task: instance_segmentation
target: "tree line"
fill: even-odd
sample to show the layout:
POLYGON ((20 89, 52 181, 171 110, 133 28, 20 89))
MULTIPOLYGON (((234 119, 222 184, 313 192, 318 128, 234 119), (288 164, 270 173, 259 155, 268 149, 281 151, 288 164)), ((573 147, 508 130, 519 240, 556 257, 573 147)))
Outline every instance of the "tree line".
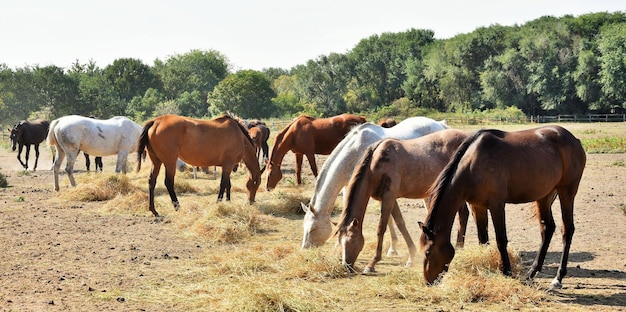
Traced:
POLYGON ((38 117, 51 119, 70 114, 107 118, 117 115, 124 115, 142 121, 163 114, 172 113, 194 117, 211 117, 228 110, 244 118, 288 117, 303 114, 321 117, 347 112, 370 115, 408 116, 418 111, 454 112, 461 113, 481 111, 514 109, 527 115, 604 113, 623 112, 626 106, 626 12, 599 12, 576 17, 569 15, 561 17, 545 16, 520 25, 509 26, 493 25, 447 39, 435 39, 432 30, 412 29, 397 33, 385 33, 362 39, 351 51, 322 55, 290 69, 272 68, 234 71, 226 56, 215 50, 194 50, 154 61, 152 66, 132 58, 121 58, 101 69, 93 60, 84 64, 77 61, 69 68, 36 65, 10 69, 0 60, 0 123, 10 124, 17 120, 38 117))

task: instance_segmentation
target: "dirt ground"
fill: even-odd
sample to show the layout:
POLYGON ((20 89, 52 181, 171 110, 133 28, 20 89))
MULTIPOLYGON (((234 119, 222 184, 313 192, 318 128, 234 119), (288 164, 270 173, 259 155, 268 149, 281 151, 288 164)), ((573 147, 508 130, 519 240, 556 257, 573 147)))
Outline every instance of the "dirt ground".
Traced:
MULTIPOLYGON (((149 212, 139 216, 101 213, 98 208, 101 203, 64 203, 49 199, 54 197, 50 153, 43 148, 38 171, 24 174, 14 152, 0 147, 0 171, 6 175, 10 188, 0 188, 0 241, 4 249, 0 256, 0 311, 81 311, 158 310, 158 306, 129 307, 123 304, 125 297, 116 295, 119 289, 141 285, 142 281, 163 275, 171 259, 189 259, 199 257, 205 250, 203 244, 185 237, 167 224, 155 223, 149 212), (107 301, 90 299, 96 293, 116 299, 107 301)), ((626 311, 626 191, 626 154, 590 154, 576 201, 575 212, 576 227, 564 289, 554 293, 560 302, 568 302, 573 309, 626 311)), ((527 204, 507 207, 507 226, 510 246, 520 252, 525 268, 529 266, 539 245, 539 235, 532 208, 527 204)), ((543 272, 539 273, 538 282, 548 285, 555 274, 562 248, 558 231, 552 242, 543 272)), ((426 213, 418 201, 401 200, 400 205, 409 225, 423 219, 426 213)), ((466 244, 477 244, 475 228, 470 218, 466 244)), ((80 158, 76 167, 80 174, 84 174, 84 160, 80 158)), ((561 225, 557 203, 554 210, 557 227, 561 225)), ((284 166, 288 166, 294 156, 288 154, 284 166)), ((113 169, 105 157, 105 171, 113 169)), ((365 261, 372 255, 360 255, 360 260, 365 261)), ((490 223, 490 238, 494 239, 493 229, 490 223)), ((375 239, 370 234, 368 244, 375 239)), ((61 180, 67 182, 67 177, 62 175, 61 180)), ((374 213, 370 223, 374 224, 374 213)), ((310 172, 307 166, 303 171, 310 172)))

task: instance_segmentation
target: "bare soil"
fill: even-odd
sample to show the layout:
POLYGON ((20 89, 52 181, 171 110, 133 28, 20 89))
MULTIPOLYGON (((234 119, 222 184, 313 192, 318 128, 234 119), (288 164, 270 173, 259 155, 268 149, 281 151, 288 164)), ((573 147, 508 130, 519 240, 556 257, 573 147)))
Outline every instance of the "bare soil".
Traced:
MULTIPOLYGON (((43 147, 38 171, 25 174, 16 158, 16 153, 0 147, 0 172, 6 175, 10 186, 0 189, 0 241, 4 251, 0 255, 0 311, 155 311, 164 308, 158 303, 145 302, 130 305, 121 294, 123 289, 142 286, 143 282, 171 274, 171 262, 201 257, 208 247, 202 242, 185 236, 171 224, 156 222, 148 211, 139 215, 106 213, 99 209, 101 202, 63 202, 55 200, 50 153, 43 147), (113 300, 95 300, 99 297, 113 297, 113 300)), ((626 311, 626 191, 626 154, 589 154, 586 168, 576 200, 575 213, 576 230, 570 255, 568 273, 564 280, 564 288, 553 293, 553 299, 575 310, 607 310, 626 311)), ((536 253, 540 239, 532 205, 512 205, 507 208, 507 227, 510 247, 519 251, 524 267, 528 268, 536 253)), ((562 246, 558 231, 552 242, 543 272, 539 273, 537 282, 548 285, 556 273, 562 246)), ((400 200, 400 206, 409 225, 423 219, 426 213, 420 201, 400 200)), ((475 227, 470 219, 466 244, 477 244, 475 227)), ((376 212, 368 213, 367 222, 373 228, 377 220, 376 212)), ((84 172, 84 161, 79 157, 78 174, 95 174, 84 172)), ((293 166, 293 155, 288 154, 282 166, 293 166)), ((555 204, 554 213, 559 228, 560 222, 558 204, 555 204)), ((372 256, 366 252, 358 259, 364 263, 372 256)), ((110 172, 114 167, 105 159, 105 172, 110 172)), ((300 229, 301 218, 291 221, 300 229)), ((375 237, 369 233, 367 241, 372 244, 375 237)), ((490 239, 495 238, 490 224, 490 239)), ((379 264, 384 271, 385 259, 379 264)), ((67 176, 60 177, 67 185, 67 176)), ((310 173, 308 166, 303 171, 310 173)), ((292 243, 299 245, 299 240, 292 243)))

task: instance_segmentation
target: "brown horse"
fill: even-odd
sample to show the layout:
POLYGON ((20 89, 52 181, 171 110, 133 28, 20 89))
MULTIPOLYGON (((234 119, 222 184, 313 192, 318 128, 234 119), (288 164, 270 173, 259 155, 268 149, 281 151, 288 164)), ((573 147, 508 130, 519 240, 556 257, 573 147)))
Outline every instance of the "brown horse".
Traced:
POLYGON ((301 171, 303 155, 306 155, 313 173, 317 178, 317 166, 315 160, 315 154, 329 155, 353 126, 366 122, 365 118, 350 114, 342 114, 337 116, 327 118, 319 119, 307 116, 301 116, 296 118, 288 125, 276 136, 275 141, 270 157, 268 169, 267 191, 272 190, 282 178, 281 165, 283 159, 287 152, 291 151, 295 154, 296 160, 296 170, 297 184, 301 186, 301 171))
MULTIPOLYGON (((365 273, 376 271, 374 266, 381 258, 383 237, 391 213, 409 248, 409 258, 407 266, 411 264, 416 254, 417 250, 405 227, 402 215, 397 204, 397 198, 427 198, 432 184, 446 165, 458 147, 470 135, 462 130, 446 129, 413 139, 406 140, 384 139, 369 147, 354 171, 346 190, 346 202, 338 229, 338 242, 342 249, 342 263, 348 269, 354 272, 354 264, 364 244, 362 229, 364 215, 370 197, 381 201, 381 215, 377 230, 378 242, 375 255, 366 266, 365 273)), ((463 245, 469 212, 466 205, 459 212, 459 230, 457 238, 457 245, 463 245)))
POLYGON ((391 118, 381 118, 377 124, 378 125, 385 128, 390 128, 396 125, 397 123, 395 119, 391 118))
MULTIPOLYGON (((254 144, 247 131, 234 117, 226 115, 210 120, 201 120, 173 115, 165 115, 146 122, 140 135, 138 156, 146 149, 152 161, 152 166, 149 179, 149 208, 153 215, 159 217, 154 205, 154 189, 162 163, 166 169, 165 184, 175 209, 178 210, 179 204, 174 189, 174 178, 176 171, 176 164, 178 158, 193 166, 203 167, 215 165, 222 167, 222 174, 218 202, 222 200, 226 191, 226 200, 230 200, 230 175, 233 169, 242 159, 249 170, 249 178, 246 184, 249 202, 254 202, 256 192, 260 184, 262 171, 259 165, 254 144)), ((138 157, 137 173, 140 169, 142 160, 138 157)))
POLYGON ((267 142, 270 136, 270 130, 266 123, 260 120, 252 120, 247 123, 248 130, 252 134, 252 130, 260 132, 254 136, 258 135, 260 137, 257 139, 253 138, 256 142, 257 140, 261 143, 257 147, 257 155, 261 150, 263 154, 263 159, 265 162, 269 159, 268 154, 269 156, 269 147, 267 142))
POLYGON ((574 198, 577 192, 586 162, 586 154, 579 140, 561 126, 547 126, 515 132, 507 132, 496 130, 481 130, 463 142, 434 185, 429 202, 429 211, 424 223, 419 222, 422 232, 420 244, 425 253, 424 264, 424 276, 426 283, 431 284, 446 270, 454 255, 454 249, 450 243, 450 233, 455 213, 464 202, 468 202, 475 212, 476 217, 487 217, 487 210, 491 213, 499 252, 502 260, 502 270, 505 275, 511 275, 511 268, 507 250, 507 240, 505 220, 505 203, 515 203, 536 202, 536 206, 542 240, 541 246, 527 276, 531 281, 542 267, 548 247, 556 226, 552 215, 551 206, 558 194, 560 200, 563 225, 563 239, 564 245, 559 268, 551 286, 558 289, 562 284, 562 278, 566 275, 568 256, 574 230, 573 213, 574 198))

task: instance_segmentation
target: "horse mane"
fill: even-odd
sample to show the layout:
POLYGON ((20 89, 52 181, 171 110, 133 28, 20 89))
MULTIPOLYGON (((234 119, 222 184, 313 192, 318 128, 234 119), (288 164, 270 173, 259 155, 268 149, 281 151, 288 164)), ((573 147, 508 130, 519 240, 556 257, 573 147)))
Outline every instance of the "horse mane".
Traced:
POLYGON ((232 113, 228 111, 228 112, 217 118, 219 118, 226 117, 236 122, 240 129, 243 133, 250 143, 254 145, 254 141, 253 140, 250 136, 247 128, 243 119, 240 118, 232 113))
POLYGON ((430 195, 428 202, 432 204, 430 212, 435 211, 435 206, 439 204, 441 198, 447 185, 449 185, 455 173, 462 158, 470 146, 482 135, 490 130, 481 129, 463 141, 456 151, 453 157, 446 166, 435 183, 431 186, 430 195))
MULTIPOLYGON (((359 167, 355 168, 354 174, 350 184, 346 188, 346 190, 350 189, 348 196, 347 203, 353 202, 355 196, 357 192, 354 190, 358 190, 362 186, 361 182, 370 165, 373 158, 374 152, 381 143, 382 140, 369 146, 361 159, 359 167)), ((348 205, 344 207, 340 220, 339 225, 335 233, 338 233, 341 229, 345 229, 349 225, 351 221, 348 217, 352 212, 354 205, 348 205)))

